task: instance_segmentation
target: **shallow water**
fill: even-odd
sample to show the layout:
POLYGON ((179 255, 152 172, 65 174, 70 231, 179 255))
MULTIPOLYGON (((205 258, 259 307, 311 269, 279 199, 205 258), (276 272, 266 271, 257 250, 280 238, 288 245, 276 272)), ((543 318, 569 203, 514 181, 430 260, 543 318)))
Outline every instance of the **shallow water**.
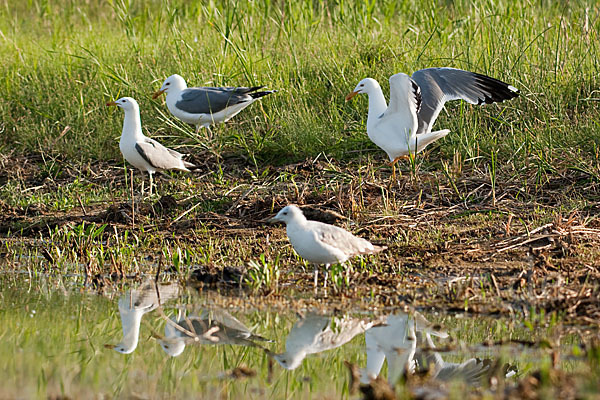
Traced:
POLYGON ((172 283, 156 285, 151 279, 99 295, 82 289, 78 279, 43 278, 3 275, 1 281, 0 343, 3 368, 0 377, 4 383, 0 397, 43 398, 60 395, 72 398, 179 398, 186 396, 205 398, 358 398, 360 394, 350 394, 352 381, 347 365, 355 366, 356 378, 366 383, 377 374, 394 385, 400 398, 423 391, 441 390, 444 394, 470 391, 499 392, 534 371, 548 369, 553 361, 563 370, 587 376, 593 373, 587 358, 581 356, 582 329, 538 325, 534 319, 526 321, 458 314, 442 315, 435 313, 393 309, 377 314, 335 310, 247 310, 237 298, 199 294, 197 290, 172 283))

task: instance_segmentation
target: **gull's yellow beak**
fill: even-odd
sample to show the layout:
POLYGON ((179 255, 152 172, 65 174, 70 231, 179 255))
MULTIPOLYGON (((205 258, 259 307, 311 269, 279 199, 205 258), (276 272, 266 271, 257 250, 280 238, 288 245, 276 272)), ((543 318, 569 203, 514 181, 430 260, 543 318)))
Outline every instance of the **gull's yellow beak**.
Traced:
POLYGON ((165 92, 165 89, 160 89, 162 90, 157 91, 153 94, 152 99, 155 99, 161 95, 165 92))
POLYGON ((351 92, 345 97, 345 101, 349 101, 350 100, 358 94, 358 92, 354 91, 352 92, 351 92))
POLYGON ((116 106, 117 104, 116 102, 112 101, 107 103, 106 102, 106 106, 116 106))

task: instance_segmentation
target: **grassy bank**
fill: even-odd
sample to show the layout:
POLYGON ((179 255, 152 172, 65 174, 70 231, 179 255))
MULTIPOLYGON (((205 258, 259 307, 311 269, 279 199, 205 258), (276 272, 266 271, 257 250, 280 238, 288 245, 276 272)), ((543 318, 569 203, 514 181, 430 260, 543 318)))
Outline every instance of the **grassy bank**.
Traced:
POLYGON ((26 3, 7 1, 0 10, 0 71, 2 151, 63 155, 78 161, 120 160, 117 143, 122 117, 120 110, 106 110, 104 102, 126 95, 139 99, 144 127, 154 135, 176 137, 189 145, 243 157, 251 164, 284 163, 323 153, 339 158, 357 157, 361 151, 374 148, 365 135, 366 97, 347 105, 342 98, 366 75, 378 79, 387 93, 387 79, 392 73, 434 66, 451 66, 480 72, 508 81, 522 90, 521 98, 505 105, 482 108, 453 103, 437 123, 453 132, 424 158, 432 161, 452 159, 458 153, 460 162, 486 168, 509 164, 513 173, 539 167, 540 174, 551 173, 558 162, 598 175, 597 150, 600 115, 597 106, 599 9, 580 2, 449 1, 435 6, 418 1, 348 2, 250 2, 222 1, 205 4, 182 2, 80 2, 63 0, 56 2, 31 1, 26 3), (265 85, 278 91, 219 129, 213 143, 195 136, 192 129, 169 117, 163 102, 149 99, 165 77, 177 71, 192 85, 265 85))

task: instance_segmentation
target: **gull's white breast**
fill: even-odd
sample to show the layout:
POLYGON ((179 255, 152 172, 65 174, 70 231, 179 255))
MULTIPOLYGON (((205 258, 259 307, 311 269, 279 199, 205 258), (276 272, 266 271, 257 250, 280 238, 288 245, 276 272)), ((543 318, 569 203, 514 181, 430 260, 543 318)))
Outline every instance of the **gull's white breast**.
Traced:
POLYGON ((122 136, 119 143, 119 147, 126 161, 135 167, 144 172, 150 172, 154 173, 155 169, 142 157, 135 147, 136 143, 136 139, 133 137, 124 137, 122 136))

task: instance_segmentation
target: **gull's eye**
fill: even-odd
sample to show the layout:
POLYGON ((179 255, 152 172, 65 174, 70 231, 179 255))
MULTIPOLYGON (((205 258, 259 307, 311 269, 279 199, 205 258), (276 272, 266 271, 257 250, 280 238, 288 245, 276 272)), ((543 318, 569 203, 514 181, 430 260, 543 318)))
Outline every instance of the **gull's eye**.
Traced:
POLYGON ((165 348, 168 349, 169 349, 169 346, 168 345, 164 345, 165 348))
POLYGON ((126 101, 124 100, 120 101, 123 103, 126 103, 126 101))
POLYGON ((170 82, 168 82, 165 84, 166 86, 170 85, 170 82))
POLYGON ((285 212, 284 211, 283 215, 287 215, 289 213, 285 212))
POLYGON ((360 84, 360 87, 364 87, 364 84, 360 84))

